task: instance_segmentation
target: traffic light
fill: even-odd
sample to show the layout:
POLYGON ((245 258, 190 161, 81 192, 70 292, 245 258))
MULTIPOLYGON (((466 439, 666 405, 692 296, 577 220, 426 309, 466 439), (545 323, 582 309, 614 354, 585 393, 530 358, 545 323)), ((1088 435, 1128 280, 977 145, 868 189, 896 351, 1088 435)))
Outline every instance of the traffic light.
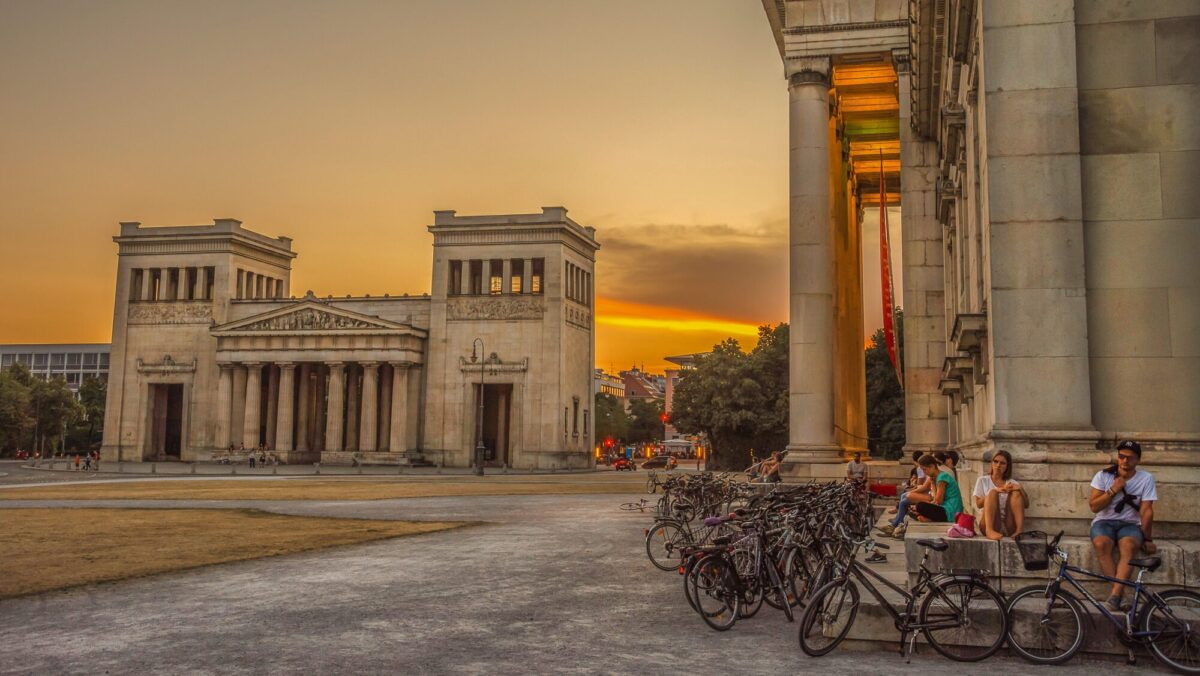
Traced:
POLYGON ((660 415, 660 419, 664 424, 668 422, 669 418, 668 414, 664 412, 660 415))
POLYGON ((604 442, 604 446, 607 448, 612 448, 614 444, 614 442, 612 438, 606 438, 604 442))

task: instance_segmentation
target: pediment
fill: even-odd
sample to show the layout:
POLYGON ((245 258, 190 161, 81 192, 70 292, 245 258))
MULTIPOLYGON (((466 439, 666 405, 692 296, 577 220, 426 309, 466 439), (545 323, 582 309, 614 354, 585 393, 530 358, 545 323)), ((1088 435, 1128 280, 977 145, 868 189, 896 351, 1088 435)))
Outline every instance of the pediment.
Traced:
POLYGON ((304 299, 280 308, 215 327, 212 332, 218 334, 249 332, 311 332, 334 331, 384 331, 395 330, 412 331, 411 326, 348 310, 320 301, 304 299))

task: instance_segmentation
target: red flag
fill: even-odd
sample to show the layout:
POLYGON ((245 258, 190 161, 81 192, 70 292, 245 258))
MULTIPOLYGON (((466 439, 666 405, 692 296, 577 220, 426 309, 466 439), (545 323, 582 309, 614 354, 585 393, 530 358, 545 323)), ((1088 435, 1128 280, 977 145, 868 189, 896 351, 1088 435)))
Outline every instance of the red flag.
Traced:
POLYGON ((897 355, 895 329, 895 308, 889 249, 889 238, 887 216, 886 183, 884 172, 882 148, 880 154, 880 246, 883 323, 884 337, 889 357, 895 369, 898 380, 903 388, 903 380, 900 363, 897 355))

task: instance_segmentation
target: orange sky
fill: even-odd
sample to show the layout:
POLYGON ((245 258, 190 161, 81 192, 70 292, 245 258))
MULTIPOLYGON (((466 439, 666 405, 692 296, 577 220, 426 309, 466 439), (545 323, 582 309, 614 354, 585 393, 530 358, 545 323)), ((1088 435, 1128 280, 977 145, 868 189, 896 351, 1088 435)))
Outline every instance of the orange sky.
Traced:
MULTIPOLYGON (((603 247, 598 262, 597 366, 662 368, 662 356, 704 350, 730 334, 750 348, 757 325, 787 320, 787 92, 776 47, 759 3, 724 0, 500 0, 315 2, 311 0, 83 1, 0 3, 0 228, 5 250, 0 342, 106 342, 110 336, 117 222, 130 219, 153 225, 209 223, 215 217, 235 217, 255 231, 295 238, 294 294, 422 293, 429 289, 431 246, 426 228, 436 208, 469 213, 537 212, 540 205, 566 205, 573 220, 595 227, 603 247)), ((879 324, 877 263, 867 258, 868 331, 879 324)), ((869 253, 878 249, 871 218, 864 228, 869 253)))

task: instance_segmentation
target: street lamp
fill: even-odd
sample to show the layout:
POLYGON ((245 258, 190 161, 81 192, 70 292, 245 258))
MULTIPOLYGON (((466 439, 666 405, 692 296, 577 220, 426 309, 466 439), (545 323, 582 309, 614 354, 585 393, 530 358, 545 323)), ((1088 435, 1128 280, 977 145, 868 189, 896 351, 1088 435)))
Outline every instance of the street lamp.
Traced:
POLYGON ((471 361, 472 365, 478 360, 480 364, 480 375, 478 399, 478 409, 476 425, 476 434, 477 442, 474 450, 475 460, 475 475, 480 476, 484 475, 483 463, 486 452, 482 437, 482 431, 484 407, 484 372, 486 360, 483 356, 484 344, 481 338, 476 338, 473 342, 471 361), (475 347, 478 343, 478 353, 475 347))

